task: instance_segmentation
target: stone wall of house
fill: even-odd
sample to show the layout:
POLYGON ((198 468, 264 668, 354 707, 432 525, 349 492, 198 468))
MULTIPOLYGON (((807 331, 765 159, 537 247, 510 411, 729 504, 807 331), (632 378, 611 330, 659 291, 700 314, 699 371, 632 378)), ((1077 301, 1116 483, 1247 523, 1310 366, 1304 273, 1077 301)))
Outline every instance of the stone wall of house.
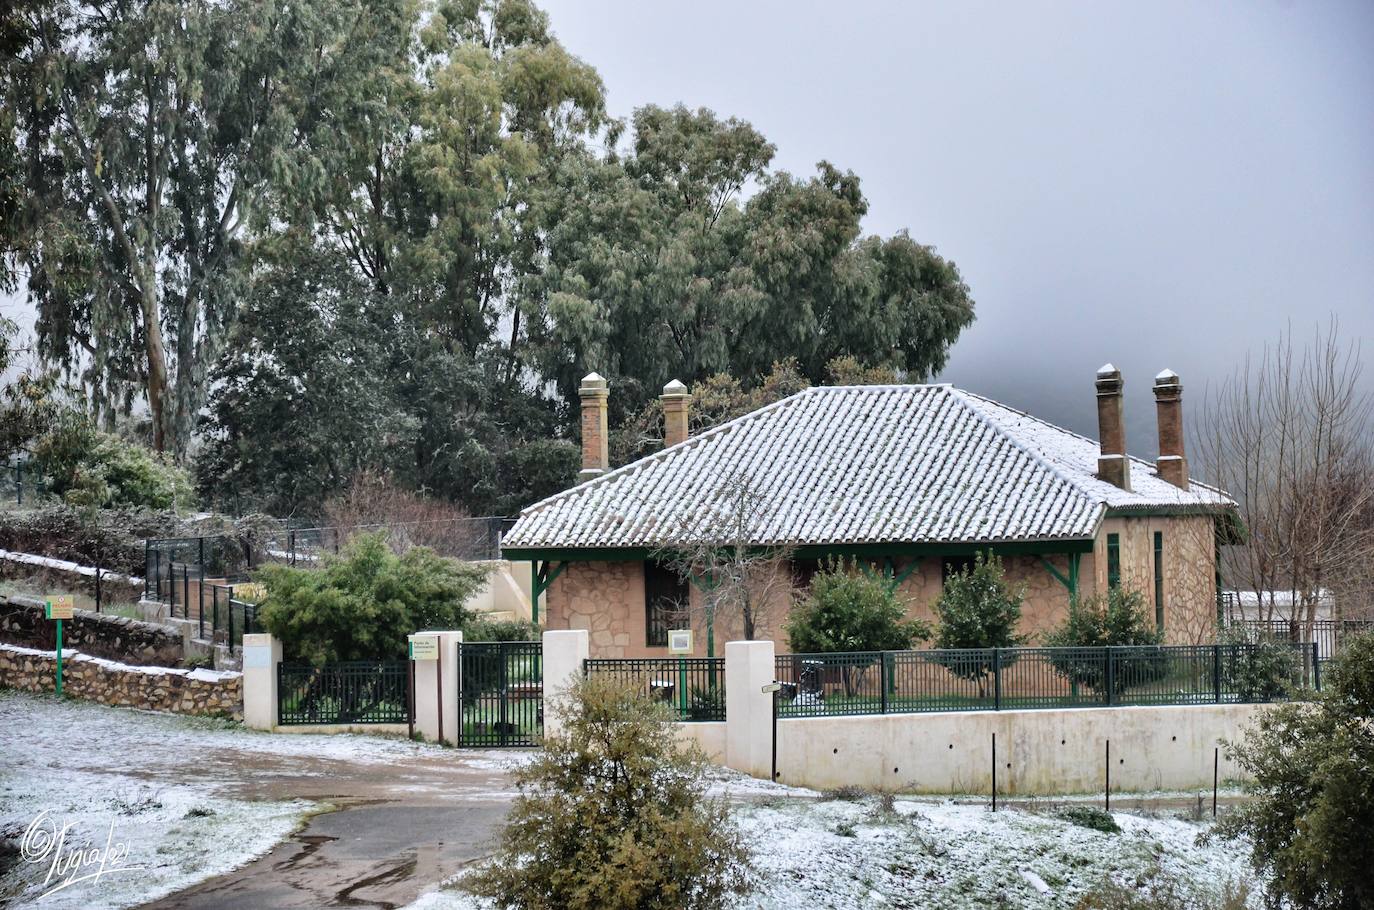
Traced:
MULTIPOLYGON (((64 646, 95 656, 138 666, 175 666, 184 658, 182 635, 165 626, 128 618, 84 610, 76 610, 72 619, 63 622, 64 646)), ((55 622, 46 619, 43 604, 30 598, 12 597, 0 604, 0 642, 47 650, 55 648, 55 622)))
POLYGON ((546 628, 551 630, 584 629, 590 632, 592 657, 604 658, 652 656, 666 653, 666 649, 649 649, 644 646, 645 630, 644 586, 642 564, 638 562, 570 562, 553 582, 546 594, 546 628))
POLYGON ((1194 644, 1215 641, 1216 627, 1215 545, 1213 519, 1207 516, 1161 516, 1134 518, 1109 518, 1104 521, 1095 544, 1095 583, 1097 591, 1106 591, 1108 584, 1107 542, 1109 533, 1120 534, 1122 587, 1142 593, 1148 613, 1154 614, 1154 559, 1153 538, 1156 531, 1162 533, 1164 614, 1166 642, 1170 644, 1194 644))
MULTIPOLYGON (((1038 556, 1015 555, 1003 557, 1002 562, 1006 578, 1011 584, 1023 586, 1025 591, 1018 633, 1030 636, 1030 643, 1037 643, 1044 634, 1063 623, 1069 607, 1069 590, 1045 566, 1038 556)), ((897 594, 907 602, 907 615, 925 620, 933 625, 937 623, 935 604, 943 589, 943 560, 937 557, 922 559, 920 568, 910 574, 899 586, 897 594)), ((1089 553, 1080 558, 1080 591, 1084 591, 1084 583, 1091 584, 1093 560, 1089 553)), ((1069 577, 1068 556, 1051 554, 1046 558, 1065 577, 1069 577)), ((905 567, 898 564, 898 574, 905 567)))
MULTIPOLYGON (((208 670, 186 670, 155 667, 137 667, 93 657, 63 648, 64 694, 70 697, 93 701, 108 705, 184 714, 222 716, 242 719, 242 674, 208 670)), ((56 658, 53 652, 0 644, 0 687, 36 692, 55 692, 56 658)))

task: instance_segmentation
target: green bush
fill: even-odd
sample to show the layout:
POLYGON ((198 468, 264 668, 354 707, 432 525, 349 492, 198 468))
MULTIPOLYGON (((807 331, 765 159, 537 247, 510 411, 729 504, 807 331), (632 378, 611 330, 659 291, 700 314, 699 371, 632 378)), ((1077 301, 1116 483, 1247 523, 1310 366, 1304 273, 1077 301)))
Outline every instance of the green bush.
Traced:
MULTIPOLYGON (((1045 637, 1045 645, 1052 648, 1084 648, 1121 647, 1130 649, 1112 655, 1112 695, 1118 695, 1130 687, 1142 685, 1163 678, 1170 670, 1169 662, 1160 648, 1163 635, 1146 611, 1144 598, 1139 592, 1113 587, 1105 597, 1097 595, 1084 601, 1072 601, 1066 622, 1045 637)), ((1051 662, 1057 672, 1075 685, 1085 686, 1099 692, 1106 692, 1107 660, 1061 652, 1052 654, 1051 662)))
POLYGON ((607 677, 594 675, 580 679, 567 694, 567 715, 562 732, 545 740, 544 749, 515 775, 519 789, 494 860, 464 882, 464 887, 502 907, 523 910, 714 910, 730 906, 752 889, 749 851, 730 818, 728 802, 707 796, 707 761, 698 748, 679 745, 666 707, 607 677))
POLYGON ((1248 842, 1252 866, 1266 879, 1270 905, 1335 910, 1374 907, 1374 839, 1368 835, 1374 828, 1374 733, 1374 632, 1347 637, 1339 654, 1324 671, 1323 690, 1314 702, 1282 704, 1262 714, 1243 740, 1225 745, 1227 754, 1253 782, 1247 786, 1249 799, 1218 822, 1219 834, 1248 842))
POLYGON ((1218 640, 1223 645, 1222 674, 1223 691, 1237 694, 1243 702, 1266 702, 1286 697, 1292 690, 1299 671, 1298 654, 1291 644, 1257 630, 1234 625, 1224 628, 1218 640))
MULTIPOLYGON (((1024 586, 1013 586, 1006 581, 1000 558, 993 554, 976 553, 973 564, 949 575, 945 580, 941 595, 934 606, 939 623, 935 641, 936 649, 979 649, 1012 648, 1024 643, 1025 638, 1016 634, 1025 592, 1024 586)), ((985 658, 966 655, 939 655, 936 659, 955 675, 978 683, 982 695, 985 677, 994 670, 991 654, 985 658)), ((1015 654, 1001 655, 1004 666, 1015 660, 1015 654)))
POLYGON ((1085 806, 1072 806, 1061 809, 1055 813, 1056 817, 1077 826, 1106 833, 1120 833, 1121 829, 1109 812, 1095 807, 1085 806))
POLYGON ((36 443, 34 456, 48 477, 49 490, 73 505, 97 508, 128 506, 167 510, 184 510, 193 505, 193 491, 189 475, 165 456, 96 429, 85 415, 71 410, 62 413, 50 430, 36 443))
POLYGON ((328 559, 321 568, 264 567, 254 578, 267 586, 267 597, 258 614, 266 629, 282 641, 284 654, 290 659, 307 661, 315 665, 344 660, 365 660, 404 656, 407 635, 425 629, 458 629, 467 624, 470 614, 463 604, 486 584, 486 570, 436 555, 425 547, 413 547, 399 557, 387 546, 384 534, 360 534, 349 541, 340 557, 328 559))
POLYGON ((785 624, 791 648, 795 653, 859 652, 909 649, 915 641, 929 639, 930 632, 927 624, 919 620, 905 618, 905 608, 892 586, 887 580, 870 576, 860 571, 856 565, 832 561, 813 577, 807 598, 793 608, 785 624))
POLYGON ((472 615, 462 627, 465 642, 540 641, 540 628, 532 622, 521 620, 494 620, 486 615, 472 615))

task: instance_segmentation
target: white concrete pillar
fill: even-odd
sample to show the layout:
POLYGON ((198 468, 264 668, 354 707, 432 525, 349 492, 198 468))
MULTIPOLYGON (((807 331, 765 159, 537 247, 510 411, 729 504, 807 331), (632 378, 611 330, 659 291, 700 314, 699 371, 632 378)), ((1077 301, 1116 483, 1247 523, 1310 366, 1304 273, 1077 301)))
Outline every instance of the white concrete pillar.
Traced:
POLYGON ((460 695, 459 688, 462 632, 458 631, 437 631, 418 634, 437 636, 438 640, 439 660, 417 661, 415 665, 415 689, 416 729, 429 741, 457 744, 460 719, 460 695), (442 727, 439 721, 441 705, 443 714, 442 727))
POLYGON ((727 643, 725 649, 726 699, 726 766, 766 780, 771 774, 772 722, 772 696, 763 692, 763 688, 775 680, 775 649, 773 641, 741 641, 727 643))
POLYGON ((543 656, 544 734, 546 738, 556 735, 561 731, 567 698, 567 691, 583 674, 583 662, 589 657, 590 633, 586 630, 553 630, 543 632, 543 656))
POLYGON ((245 726, 251 729, 272 730, 276 727, 278 719, 278 684, 277 667, 282 659, 282 645, 270 633, 244 634, 242 645, 242 681, 243 715, 245 726))

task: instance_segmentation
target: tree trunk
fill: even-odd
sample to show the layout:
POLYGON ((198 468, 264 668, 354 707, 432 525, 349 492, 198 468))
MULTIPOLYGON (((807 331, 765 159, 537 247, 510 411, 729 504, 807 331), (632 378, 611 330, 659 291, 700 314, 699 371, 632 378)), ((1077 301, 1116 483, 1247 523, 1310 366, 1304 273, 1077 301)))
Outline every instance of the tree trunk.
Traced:
POLYGON ((153 426, 153 448, 161 453, 166 450, 166 399, 168 375, 164 340, 160 324, 156 288, 150 276, 142 285, 142 310, 144 325, 145 346, 148 358, 147 391, 153 426))

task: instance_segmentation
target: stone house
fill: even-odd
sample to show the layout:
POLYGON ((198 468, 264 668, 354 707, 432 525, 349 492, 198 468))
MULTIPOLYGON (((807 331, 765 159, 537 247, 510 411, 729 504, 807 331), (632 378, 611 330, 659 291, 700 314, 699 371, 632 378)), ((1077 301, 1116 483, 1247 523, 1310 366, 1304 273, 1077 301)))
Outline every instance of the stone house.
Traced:
POLYGON ((594 657, 666 656, 667 630, 692 625, 696 655, 723 654, 723 641, 742 637, 740 616, 719 615, 707 630, 700 604, 710 578, 683 579, 664 562, 686 540, 719 538, 719 528, 732 524, 758 552, 786 553, 776 570, 792 577, 763 609, 756 636, 783 639, 782 622, 793 598, 821 560, 845 557, 887 577, 914 615, 930 619, 945 577, 983 551, 1000 555, 1009 578, 1026 586, 1021 632, 1036 636, 1063 622, 1072 599, 1120 585, 1141 592, 1170 643, 1208 642, 1216 632, 1218 546, 1237 533, 1236 505, 1224 492, 1190 479, 1184 453, 1180 378, 1167 369, 1154 379, 1161 455, 1155 464, 1126 455, 1121 374, 1108 363, 1096 375, 1100 443, 981 396, 943 384, 811 388, 688 439, 688 392, 681 383, 670 383, 664 393, 665 449, 615 470, 607 469, 607 381, 592 373, 580 389, 584 468, 580 485, 526 508, 502 542, 505 558, 532 561, 535 611, 543 594, 547 629, 588 628, 594 657), (731 511, 743 487, 758 506, 744 515, 731 511))

